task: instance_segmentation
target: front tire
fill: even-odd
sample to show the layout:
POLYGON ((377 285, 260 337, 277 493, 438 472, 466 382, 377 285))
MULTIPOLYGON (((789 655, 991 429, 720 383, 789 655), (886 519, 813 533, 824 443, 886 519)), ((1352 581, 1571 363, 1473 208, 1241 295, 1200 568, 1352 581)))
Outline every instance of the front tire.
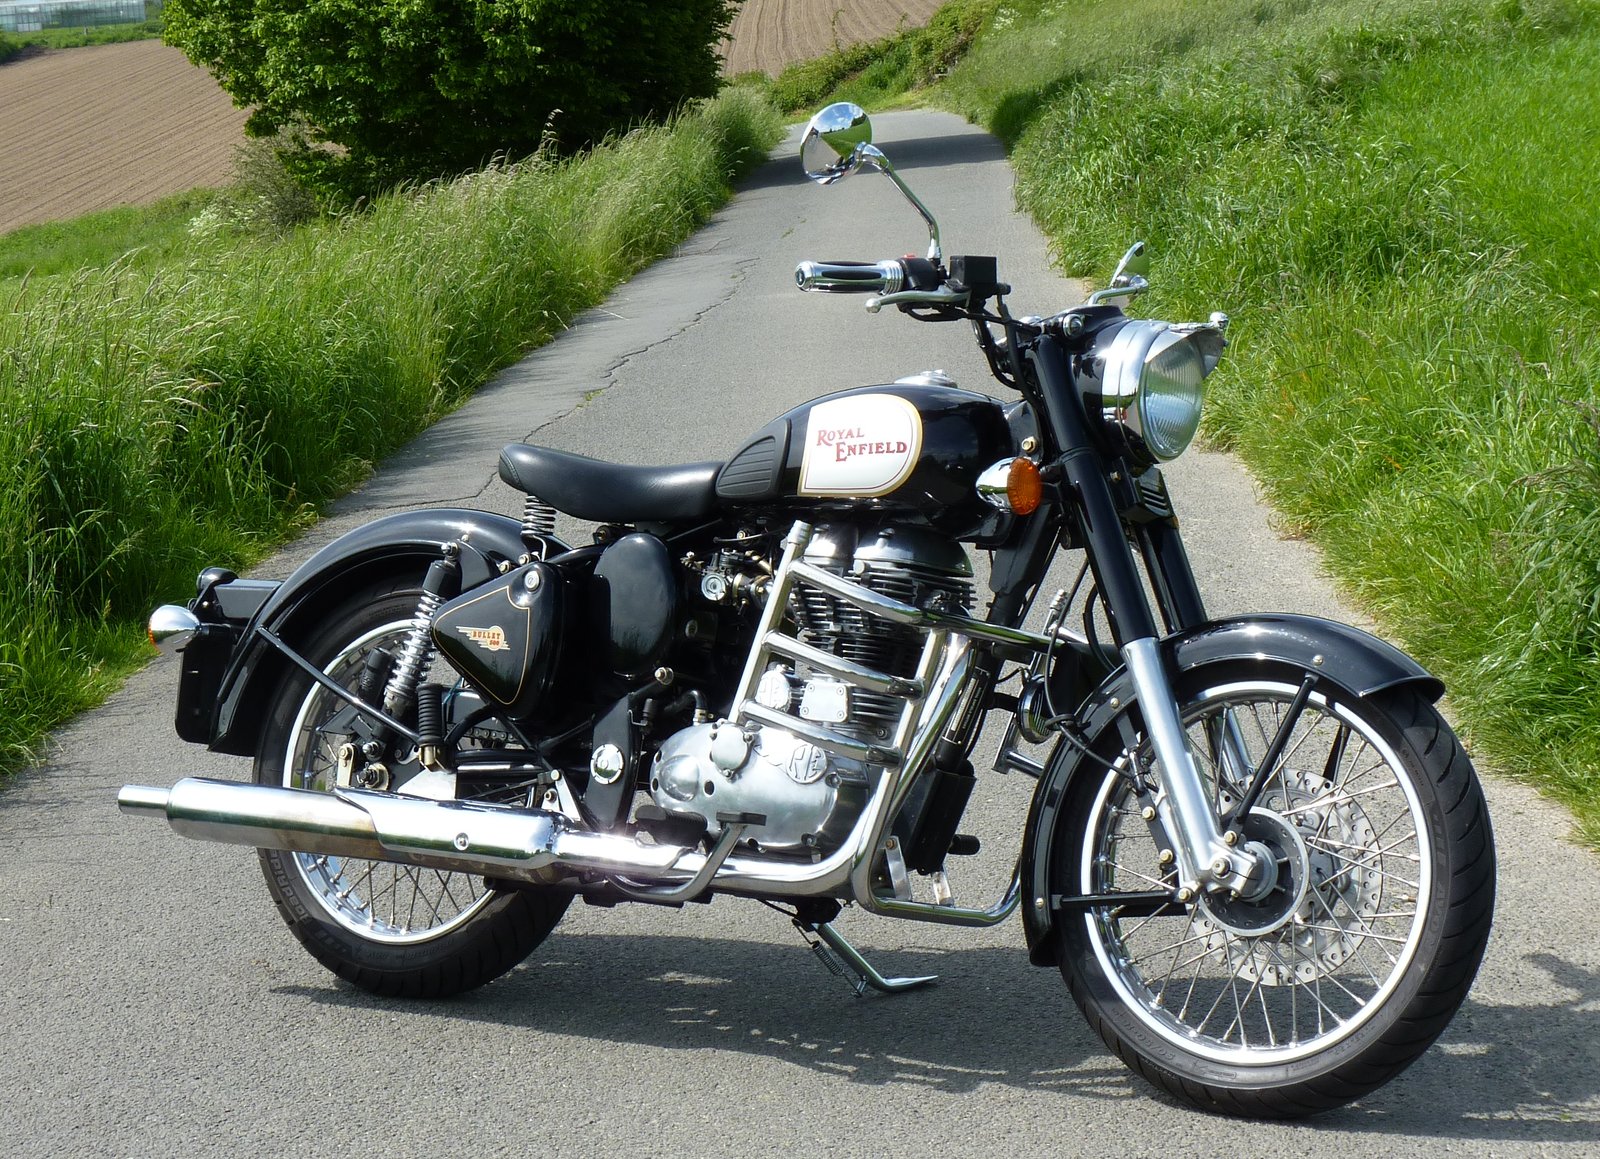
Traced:
MULTIPOLYGON (((1152 1083, 1202 1109, 1251 1117, 1292 1118, 1341 1105, 1389 1081, 1433 1043, 1465 998, 1485 948, 1495 895, 1493 842, 1486 807, 1470 761, 1437 711, 1416 692, 1403 686, 1361 699, 1331 689, 1313 694, 1245 830, 1274 850, 1281 881, 1256 904, 1210 895, 1174 914, 1141 917, 1114 906, 1061 915, 1057 925, 1061 970, 1081 1010, 1109 1047, 1152 1083)), ((1052 855, 1053 890, 1066 895, 1159 889, 1174 884, 1159 821, 1146 821, 1153 753, 1127 710, 1096 746, 1115 770, 1089 761, 1074 779, 1052 855)), ((1242 741, 1251 767, 1259 763, 1296 693, 1301 674, 1264 672, 1260 665, 1217 664, 1184 674, 1176 691, 1197 764, 1220 811, 1243 791, 1218 745, 1224 733, 1242 741)))
MULTIPOLYGON (((521 962, 557 925, 572 897, 556 891, 492 892, 479 877, 393 863, 275 850, 258 851, 269 892, 294 935, 321 964, 356 986, 382 996, 442 998, 486 984, 521 962)), ((324 791, 333 789, 338 748, 349 738, 350 716, 345 702, 297 670, 277 689, 267 715, 255 763, 255 781, 265 785, 324 791)), ((345 687, 354 689, 369 654, 382 647, 396 652, 415 612, 421 588, 407 582, 370 587, 333 611, 308 633, 307 659, 345 687)), ((450 685, 456 676, 439 660, 426 678, 450 685)))

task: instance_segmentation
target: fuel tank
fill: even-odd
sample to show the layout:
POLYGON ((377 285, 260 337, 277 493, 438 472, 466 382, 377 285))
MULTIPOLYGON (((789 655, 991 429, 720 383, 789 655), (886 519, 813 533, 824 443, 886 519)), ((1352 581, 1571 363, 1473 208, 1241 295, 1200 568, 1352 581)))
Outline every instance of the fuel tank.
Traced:
POLYGON ((819 521, 842 509, 880 511, 927 525, 957 538, 974 535, 993 521, 994 511, 974 490, 979 473, 997 461, 1017 454, 1017 439, 1000 404, 987 396, 958 389, 950 378, 927 372, 888 384, 851 389, 814 399, 773 420, 749 439, 723 466, 716 479, 717 498, 725 504, 775 505, 819 521))

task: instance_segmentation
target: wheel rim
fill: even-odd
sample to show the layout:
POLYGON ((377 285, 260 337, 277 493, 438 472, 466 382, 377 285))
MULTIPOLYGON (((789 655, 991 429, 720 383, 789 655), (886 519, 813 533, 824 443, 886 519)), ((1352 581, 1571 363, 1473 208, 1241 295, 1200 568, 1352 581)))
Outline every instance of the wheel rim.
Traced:
MULTIPOLYGON (((1292 905, 1289 916, 1264 907, 1257 936, 1247 936, 1248 913, 1235 902, 1168 916, 1125 916, 1115 907, 1091 911, 1083 919, 1099 968, 1139 1023, 1187 1053, 1234 1066, 1279 1065, 1321 1052, 1357 1033, 1387 1002, 1416 956, 1431 898, 1430 843, 1416 789, 1391 745, 1347 707, 1313 694, 1257 806, 1267 817, 1254 831, 1277 846, 1290 873, 1303 873, 1292 898, 1266 898, 1262 907, 1292 905)), ((1172 885, 1129 775, 1106 777, 1094 802, 1075 870, 1085 893, 1145 890, 1172 885)), ((1231 717, 1254 765, 1262 758, 1297 689, 1281 684, 1237 683, 1207 689, 1184 715, 1191 749, 1216 804, 1228 805, 1230 778, 1219 773, 1208 739, 1231 717)))
MULTIPOLYGON (((413 944, 434 940, 465 924, 489 903, 493 895, 477 876, 387 862, 298 852, 288 854, 313 901, 337 924, 365 939, 388 944, 413 944)), ((282 783, 285 787, 327 792, 335 786, 338 748, 345 738, 322 727, 345 703, 320 685, 314 685, 303 701, 289 733, 282 783)), ((401 619, 377 628, 349 643, 323 670, 345 688, 355 688, 366 656, 376 648, 400 643, 411 623, 401 619)), ((428 679, 441 679, 435 670, 428 679)))

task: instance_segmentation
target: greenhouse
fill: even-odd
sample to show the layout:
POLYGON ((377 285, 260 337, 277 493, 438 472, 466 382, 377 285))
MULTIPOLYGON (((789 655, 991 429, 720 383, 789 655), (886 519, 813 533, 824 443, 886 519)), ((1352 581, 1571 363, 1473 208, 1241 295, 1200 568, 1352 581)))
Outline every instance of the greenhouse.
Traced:
POLYGON ((143 22, 146 18, 146 0, 0 0, 0 32, 23 33, 36 32, 52 28, 70 28, 109 24, 143 22))

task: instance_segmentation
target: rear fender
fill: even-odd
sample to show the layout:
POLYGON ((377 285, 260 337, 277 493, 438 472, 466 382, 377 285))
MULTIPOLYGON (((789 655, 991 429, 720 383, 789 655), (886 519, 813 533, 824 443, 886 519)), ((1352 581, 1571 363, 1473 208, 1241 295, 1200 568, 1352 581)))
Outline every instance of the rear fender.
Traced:
MULTIPOLYGON (((1444 693, 1444 684, 1395 647, 1359 629, 1320 618, 1287 614, 1243 616, 1206 623, 1164 639, 1163 648, 1170 673, 1180 674, 1224 662, 1256 661, 1297 681, 1314 672, 1321 686, 1361 699, 1398 686, 1412 686, 1432 702, 1444 693)), ((1104 767, 1086 758, 1078 747, 1063 740, 1054 749, 1034 794, 1025 828, 1020 863, 1024 895, 1023 915, 1030 961, 1040 966, 1057 965, 1057 941, 1053 934, 1057 913, 1050 899, 1049 873, 1055 840, 1065 827, 1063 813, 1073 779, 1088 765, 1087 776, 1104 767)), ((1135 696, 1126 669, 1118 668, 1083 702, 1076 715, 1089 750, 1111 755, 1121 748, 1104 734, 1135 696)))
MULTIPOLYGON (((291 664, 262 634, 263 627, 299 652, 320 616, 363 586, 398 575, 414 574, 420 579, 431 562, 442 557, 442 544, 453 542, 461 545, 462 589, 473 588, 500 574, 501 563, 514 562, 527 552, 517 520, 487 512, 454 508, 403 512, 363 525, 321 548, 276 589, 251 620, 234 652, 219 689, 211 730, 210 749, 228 754, 254 755, 270 695, 291 664)), ((564 544, 551 542, 556 551, 567 550, 564 544)))

